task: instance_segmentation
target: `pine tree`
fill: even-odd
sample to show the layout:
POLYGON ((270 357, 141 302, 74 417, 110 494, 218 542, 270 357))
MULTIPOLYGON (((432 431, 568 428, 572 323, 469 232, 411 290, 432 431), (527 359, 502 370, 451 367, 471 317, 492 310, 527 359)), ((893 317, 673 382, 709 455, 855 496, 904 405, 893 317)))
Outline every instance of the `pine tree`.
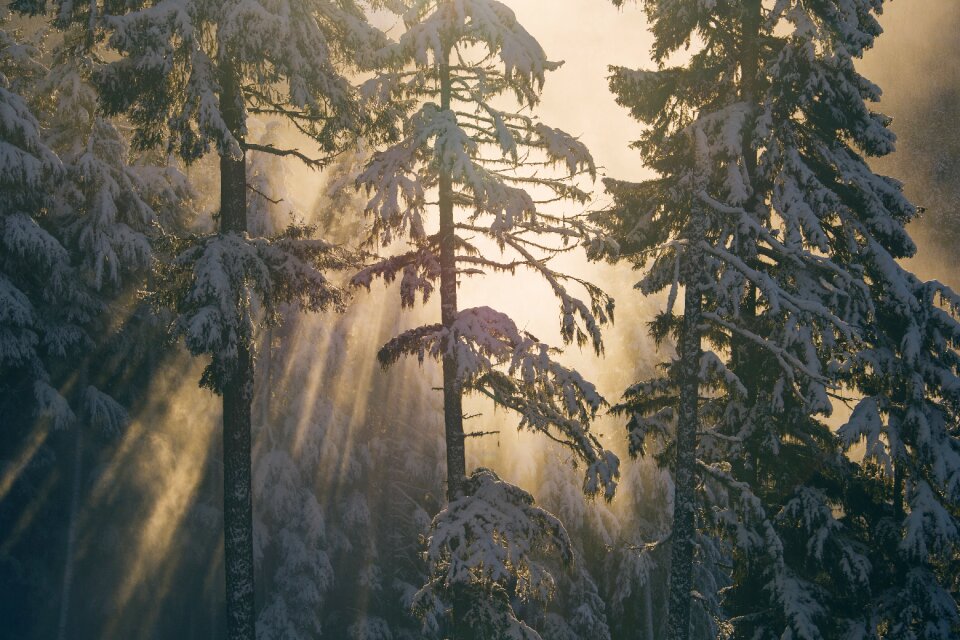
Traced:
MULTIPOLYGON (((362 90, 372 105, 397 104, 399 117, 409 108, 400 141, 376 153, 356 183, 371 195, 366 211, 374 217, 373 234, 386 248, 397 238, 408 241, 412 249, 370 265, 352 280, 368 288, 376 276, 389 282, 399 277, 402 306, 414 306, 419 295, 425 303, 439 283, 441 322, 406 331, 383 346, 378 358, 385 367, 407 354, 438 359, 442 364, 448 507, 434 519, 430 546, 431 580, 418 597, 420 612, 434 611, 432 603, 453 609, 452 632, 456 637, 536 637, 532 629, 516 618, 509 600, 510 578, 482 555, 502 546, 503 552, 525 554, 530 542, 509 536, 531 536, 543 525, 547 541, 568 556, 567 538, 546 514, 529 504, 529 495, 486 471, 466 472, 465 441, 475 434, 464 433, 462 399, 465 392, 478 392, 521 415, 520 426, 544 433, 568 446, 586 466, 585 492, 612 496, 619 463, 588 430, 588 422, 603 403, 592 384, 552 359, 553 349, 518 329, 513 320, 488 306, 461 310, 457 301, 459 281, 465 276, 529 269, 544 278, 560 302, 562 339, 601 348, 600 325, 612 315, 612 301, 595 286, 551 269, 548 258, 592 239, 584 225, 574 217, 560 217, 541 211, 533 193, 544 193, 543 200, 584 202, 588 195, 566 179, 547 177, 540 169, 559 164, 571 176, 596 173, 591 155, 580 141, 521 112, 536 105, 545 74, 556 67, 507 6, 494 0, 428 0, 413 3, 403 17, 407 28, 396 45, 382 52, 391 69, 366 83, 362 90), (483 502, 487 491, 502 494, 507 503, 483 502), (481 515, 493 519, 492 529, 467 520, 481 515), (521 107, 513 112, 500 107, 512 96, 521 107), (586 303, 568 290, 581 285, 589 299, 586 303), (435 210, 437 229, 430 234, 427 214, 435 210), (427 203, 428 193, 436 193, 436 208, 427 203), (503 538, 487 540, 495 531, 503 538)), ((528 565, 512 564, 516 572, 528 565)))
MULTIPOLYGON (((144 148, 165 144, 188 163, 214 150, 220 160, 219 234, 176 242, 177 257, 165 267, 158 302, 179 313, 174 328, 193 353, 213 356, 201 382, 223 396, 225 562, 229 637, 254 637, 253 547, 251 485, 251 413, 253 370, 252 352, 255 324, 276 321, 281 303, 293 302, 308 310, 342 306, 343 293, 323 276, 326 269, 343 265, 343 259, 329 244, 309 237, 312 230, 293 226, 272 239, 248 237, 246 157, 251 152, 293 157, 317 168, 325 162, 294 149, 255 144, 246 140, 248 116, 256 113, 282 118, 313 139, 326 157, 336 153, 364 125, 341 61, 357 61, 382 38, 355 3, 297 2, 239 2, 231 0, 158 0, 124 13, 103 18, 109 32, 109 45, 121 55, 97 74, 101 103, 109 114, 126 113, 135 127, 134 144, 144 148)), ((86 9, 62 4, 61 16, 86 9)))
POLYGON ((646 293, 670 288, 668 308, 651 326, 659 340, 679 334, 679 360, 668 367, 665 376, 631 387, 621 408, 631 415, 631 449, 638 454, 659 436, 674 456, 676 489, 668 637, 688 638, 691 579, 690 546, 699 534, 700 563, 708 564, 706 541, 734 562, 732 587, 724 590, 717 621, 739 637, 840 637, 847 633, 882 633, 883 626, 862 617, 873 574, 855 495, 861 486, 860 471, 841 454, 836 437, 820 419, 831 411, 830 396, 849 386, 870 348, 869 336, 884 332, 886 300, 874 283, 910 290, 903 277, 890 274, 896 258, 912 254, 913 246, 902 226, 916 214, 895 181, 873 174, 862 156, 888 154, 894 146, 887 119, 867 108, 880 91, 855 71, 854 62, 879 34, 880 2, 776 3, 772 8, 753 0, 741 3, 653 2, 644 5, 654 33, 655 72, 612 68, 611 86, 619 101, 651 128, 636 145, 661 177, 643 184, 607 183, 616 203, 608 223, 638 266, 650 266, 641 284, 646 293), (689 63, 668 68, 667 58, 697 37, 689 63), (680 285, 686 287, 683 319, 671 312, 680 285))

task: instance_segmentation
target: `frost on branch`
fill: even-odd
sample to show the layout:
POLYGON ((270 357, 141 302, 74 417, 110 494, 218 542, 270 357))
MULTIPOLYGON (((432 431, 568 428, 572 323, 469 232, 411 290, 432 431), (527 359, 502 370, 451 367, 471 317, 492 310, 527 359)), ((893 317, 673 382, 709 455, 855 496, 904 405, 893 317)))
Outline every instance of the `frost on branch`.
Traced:
POLYGON ((413 307, 419 293, 424 304, 428 301, 435 288, 435 283, 440 276, 440 267, 437 253, 433 247, 427 245, 409 252, 389 257, 365 268, 352 277, 351 285, 364 287, 369 291, 373 277, 381 277, 385 283, 391 283, 401 272, 400 294, 402 307, 413 307))
POLYGON ((526 640, 541 640, 536 632, 518 619, 512 608, 511 600, 545 602, 552 597, 555 589, 554 578, 540 558, 554 555, 565 564, 573 563, 573 551, 567 532, 557 518, 535 505, 531 494, 501 480, 494 472, 482 468, 474 471, 464 483, 464 495, 451 503, 433 519, 427 544, 426 556, 429 568, 429 581, 416 595, 413 606, 422 614, 429 610, 453 608, 457 615, 455 635, 469 629, 469 634, 455 637, 526 640))
POLYGON ((427 325, 406 332, 389 341, 379 352, 378 357, 382 365, 389 366, 405 355, 416 355, 421 362, 426 356, 439 360, 447 353, 453 353, 457 364, 457 375, 463 386, 489 396, 498 404, 515 410, 521 417, 520 427, 540 432, 567 447, 586 465, 584 488, 588 494, 603 493, 607 499, 612 498, 619 475, 619 461, 615 455, 604 449, 597 438, 589 430, 589 422, 605 402, 596 389, 577 372, 561 365, 552 358, 552 350, 528 334, 520 332, 509 317, 488 307, 479 307, 460 311, 449 331, 441 325, 427 325))

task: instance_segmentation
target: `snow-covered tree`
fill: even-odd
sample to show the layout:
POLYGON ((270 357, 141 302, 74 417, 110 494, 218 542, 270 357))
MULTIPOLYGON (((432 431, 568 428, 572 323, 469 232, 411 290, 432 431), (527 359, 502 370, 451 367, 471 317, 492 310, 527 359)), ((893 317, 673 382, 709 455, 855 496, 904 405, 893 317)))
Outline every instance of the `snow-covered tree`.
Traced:
POLYGON ((11 89, 10 71, 19 74, 39 65, 31 48, 15 41, 7 31, 0 31, 0 99, 2 103, 0 173, 0 238, 3 248, 0 258, 0 290, 3 295, 0 350, 3 384, 10 391, 25 384, 42 412, 51 418, 55 426, 68 426, 76 417, 67 402, 50 383, 49 358, 63 357, 89 339, 83 327, 96 311, 96 303, 83 286, 71 264, 69 252, 49 230, 46 213, 54 180, 63 177, 63 164, 42 138, 38 122, 23 96, 11 89))
POLYGON ((882 254, 866 270, 876 299, 876 322, 865 329, 865 348, 859 353, 846 382, 861 394, 848 422, 838 432, 846 449, 863 446, 865 487, 862 514, 870 550, 872 596, 862 624, 865 632, 905 638, 946 639, 960 634, 960 616, 955 589, 956 559, 960 550, 960 433, 956 424, 960 409, 960 296, 938 281, 924 282, 882 254))
MULTIPOLYGON (((93 345, 89 327, 102 310, 102 304, 89 291, 73 263, 73 258, 49 212, 55 201, 51 195, 65 178, 64 165, 43 138, 38 122, 20 91, 28 88, 29 81, 43 75, 44 69, 36 59, 38 52, 3 29, 0 33, 0 183, 0 406, 4 406, 6 438, 11 454, 21 444, 28 441, 30 430, 22 432, 17 426, 32 424, 37 417, 57 429, 76 426, 79 421, 101 418, 111 429, 126 417, 122 409, 79 376, 72 393, 62 387, 56 377, 59 361, 69 356, 80 357, 82 350, 93 345), (15 74, 19 85, 14 92, 9 74, 15 74)), ((62 596, 69 592, 71 566, 68 560, 62 596)), ((74 537, 71 518, 66 553, 71 554, 74 537)), ((77 428, 77 473, 79 469, 81 429, 77 428)), ((79 488, 74 484, 74 497, 79 488)))
POLYGON ((41 224, 62 246, 71 276, 67 297, 57 303, 67 307, 85 295, 87 311, 73 321, 77 332, 75 347, 50 361, 48 384, 62 395, 74 414, 72 440, 69 446, 73 469, 62 468, 70 501, 64 528, 66 535, 65 568, 60 592, 59 637, 64 637, 68 625, 74 570, 78 510, 89 478, 89 463, 107 441, 118 436, 127 420, 127 409, 101 390, 111 375, 90 365, 120 347, 135 321, 130 292, 141 284, 151 265, 150 238, 158 236, 160 218, 153 208, 161 210, 166 223, 174 212, 186 211, 184 204, 190 193, 183 176, 162 157, 160 166, 134 165, 127 142, 117 125, 97 113, 97 94, 89 79, 98 62, 86 29, 74 26, 47 36, 46 41, 58 42, 52 53, 30 47, 30 41, 43 45, 49 25, 36 20, 22 22, 25 27, 18 42, 4 43, 19 87, 38 116, 42 141, 59 157, 63 171, 45 184, 41 224), (63 367, 63 355, 69 355, 74 368, 63 367), (98 439, 96 448, 84 447, 88 438, 98 439), (24 56, 32 52, 36 59, 31 64, 24 56), (116 318, 127 319, 122 328, 116 318))
POLYGON ((572 546, 563 524, 552 514, 533 504, 533 497, 521 489, 503 481, 491 470, 478 468, 463 482, 461 492, 434 519, 431 526, 427 555, 430 571, 428 583, 415 595, 414 606, 426 620, 442 620, 444 608, 450 607, 454 610, 453 622, 447 631, 448 636, 464 640, 539 640, 540 635, 515 615, 511 598, 542 603, 551 597, 555 588, 555 579, 546 566, 535 556, 555 554, 566 563, 573 562, 572 546))
MULTIPOLYGON (((894 147, 887 119, 868 108, 880 90, 856 72, 854 62, 881 32, 875 18, 883 3, 853 0, 812 5, 802 2, 705 3, 692 1, 645 3, 655 39, 652 55, 659 66, 654 72, 612 68, 611 87, 620 102, 650 127, 636 145, 660 177, 638 185, 609 181, 616 205, 607 221, 636 265, 649 267, 640 286, 646 293, 669 289, 668 308, 651 326, 659 340, 678 334, 679 356, 662 377, 631 387, 621 408, 630 415, 631 447, 638 454, 657 437, 667 442, 666 454, 676 457, 668 637, 687 638, 692 590, 692 562, 696 535, 719 534, 717 552, 732 555, 734 584, 726 590, 718 624, 732 614, 733 633, 747 637, 831 637, 858 629, 877 634, 885 627, 864 617, 863 599, 871 586, 870 564, 850 491, 860 475, 821 418, 831 411, 830 395, 853 384, 852 372, 862 367, 871 334, 883 333, 888 296, 877 283, 902 291, 911 289, 902 276, 891 275, 896 259, 914 252, 903 226, 916 213, 894 180, 873 174, 863 156, 888 154, 894 147), (692 46, 689 63, 667 67, 671 53, 692 46), (682 318, 672 311, 681 286, 685 287, 682 318)), ((702 563, 708 563, 703 543, 696 545, 702 563)))
POLYGON ((129 164, 128 144, 117 127, 98 112, 96 91, 89 80, 98 63, 87 47, 83 30, 72 29, 62 34, 65 40, 54 53, 49 73, 35 90, 43 105, 46 137, 63 161, 68 174, 58 185, 51 214, 65 234, 65 239, 82 261, 81 265, 96 289, 119 287, 123 274, 143 272, 150 267, 151 252, 148 234, 156 223, 154 212, 145 199, 146 186, 129 164))
MULTIPOLYGON (((223 395, 225 559, 230 636, 248 638, 254 635, 253 541, 251 524, 250 413, 253 374, 252 345, 256 323, 276 321, 280 303, 289 302, 311 310, 342 305, 342 293, 323 275, 326 269, 343 263, 330 244, 311 238, 311 230, 292 226, 272 239, 248 237, 246 157, 250 152, 295 157, 317 168, 345 145, 370 118, 358 109, 350 82, 343 76, 348 62, 355 65, 382 39, 356 3, 213 0, 156 0, 101 18, 109 33, 109 45, 120 55, 96 73, 101 102, 110 114, 124 113, 135 126, 134 143, 142 148, 165 144, 188 162, 214 151, 220 159, 219 234, 191 239, 176 247, 177 258, 163 270, 163 287, 156 300, 178 312, 174 328, 193 353, 213 356, 201 382, 223 395), (282 118, 313 140, 322 155, 317 158, 299 150, 258 144, 247 141, 247 120, 252 113, 282 118)), ((61 4, 61 17, 77 8, 71 4, 61 4)))
MULTIPOLYGON (((601 349, 600 327, 612 314, 612 301, 595 286, 550 268, 549 257, 593 239, 578 218, 549 214, 537 205, 547 201, 585 202, 587 195, 569 178, 596 172, 590 153, 578 139, 544 124, 523 112, 536 106, 546 73, 556 67, 505 4, 492 0, 425 0, 416 2, 402 15, 406 29, 396 44, 379 53, 390 68, 360 88, 370 105, 395 105, 398 116, 408 112, 399 141, 375 153, 356 183, 370 195, 366 210, 373 218, 373 238, 386 247, 396 240, 408 241, 410 250, 381 259, 354 277, 354 284, 369 287, 374 278, 399 279, 402 306, 414 306, 419 295, 425 303, 439 286, 441 322, 408 330, 387 343, 380 352, 380 362, 387 366, 407 354, 442 362, 449 508, 436 517, 430 545, 431 574, 437 579, 418 601, 421 612, 434 610, 424 603, 427 595, 453 608, 452 628, 466 634, 466 626, 486 621, 490 627, 473 626, 475 637, 531 637, 534 632, 513 617, 505 576, 490 577, 481 569, 461 571, 462 553, 475 546, 506 544, 523 552, 527 543, 509 537, 533 532, 532 524, 547 522, 538 515, 530 524, 499 522, 472 525, 459 548, 444 546, 452 521, 477 516, 488 486, 503 487, 502 480, 487 482, 485 473, 467 475, 465 451, 465 434, 462 401, 464 392, 479 392, 521 415, 520 427, 542 432, 568 446, 586 467, 584 491, 612 496, 619 464, 589 430, 589 421, 602 404, 602 398, 581 375, 553 360, 554 350, 518 328, 511 318, 489 307, 459 308, 458 287, 464 277, 529 269, 543 278, 559 300, 563 340, 601 349), (438 588, 449 566, 456 572, 457 583, 438 588), (495 598, 485 603, 473 602, 463 590, 474 579, 474 599, 495 598), (544 168, 559 166, 567 176, 554 178, 544 168), (507 541, 486 540, 483 536, 504 536, 507 541), (586 292, 585 302, 570 287, 586 292)), ((523 578, 515 578, 512 589, 522 591, 523 578)))

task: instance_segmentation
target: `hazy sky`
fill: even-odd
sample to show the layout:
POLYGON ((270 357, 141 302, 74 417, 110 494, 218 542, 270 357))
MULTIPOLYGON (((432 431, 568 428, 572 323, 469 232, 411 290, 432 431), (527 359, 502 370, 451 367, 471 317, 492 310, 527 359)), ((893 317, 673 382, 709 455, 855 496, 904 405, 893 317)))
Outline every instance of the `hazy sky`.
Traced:
POLYGON ((508 0, 507 4, 514 9, 520 22, 540 41, 550 60, 565 60, 565 65, 548 76, 539 112, 544 122, 580 136, 593 153, 598 163, 605 166, 607 174, 618 178, 639 179, 651 174, 640 163, 638 153, 628 148, 627 143, 639 137, 640 125, 629 116, 626 110, 616 104, 607 86, 608 65, 620 65, 634 67, 650 66, 648 54, 652 40, 639 4, 630 4, 621 11, 605 0, 508 0))

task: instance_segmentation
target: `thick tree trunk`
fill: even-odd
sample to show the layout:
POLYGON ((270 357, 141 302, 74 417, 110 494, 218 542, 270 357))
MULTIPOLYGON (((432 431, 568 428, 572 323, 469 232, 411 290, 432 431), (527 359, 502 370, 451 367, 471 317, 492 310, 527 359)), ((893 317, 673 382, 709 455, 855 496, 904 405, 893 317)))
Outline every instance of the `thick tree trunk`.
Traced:
MULTIPOLYGON (((700 253, 696 244, 703 235, 694 231, 690 239, 691 245, 685 258, 685 288, 684 309, 679 348, 679 364, 680 390, 674 480, 675 486, 667 631, 669 640, 688 640, 690 636, 691 593, 693 588, 693 554, 696 532, 695 512, 696 506, 696 454, 699 424, 699 375, 701 352, 702 297, 699 285, 700 253)), ((693 228, 698 228, 702 221, 694 219, 693 228)))
MULTIPOLYGON (((462 402, 462 383, 458 376, 455 352, 447 348, 442 359, 445 433, 447 462, 447 493, 449 502, 458 496, 466 474, 462 402)), ((440 294, 442 323, 449 331, 457 317, 457 281, 455 229, 453 214, 453 199, 451 174, 448 167, 441 166, 439 178, 439 201, 440 223, 439 237, 440 253, 440 294)), ((443 58, 440 62, 441 110, 450 110, 451 82, 449 60, 449 47, 444 50, 443 58)))
MULTIPOLYGON (((251 410, 253 390, 253 365, 249 345, 243 343, 241 338, 236 359, 223 384, 224 555, 226 587, 227 627, 229 640, 255 640, 255 614, 251 476, 251 410)), ((243 154, 238 158, 223 153, 220 158, 221 193, 220 224, 221 233, 242 233, 246 231, 246 168, 243 154)), ((221 81, 220 104, 224 120, 236 139, 242 144, 242 119, 240 105, 241 99, 236 71, 225 57, 221 60, 221 81)))

